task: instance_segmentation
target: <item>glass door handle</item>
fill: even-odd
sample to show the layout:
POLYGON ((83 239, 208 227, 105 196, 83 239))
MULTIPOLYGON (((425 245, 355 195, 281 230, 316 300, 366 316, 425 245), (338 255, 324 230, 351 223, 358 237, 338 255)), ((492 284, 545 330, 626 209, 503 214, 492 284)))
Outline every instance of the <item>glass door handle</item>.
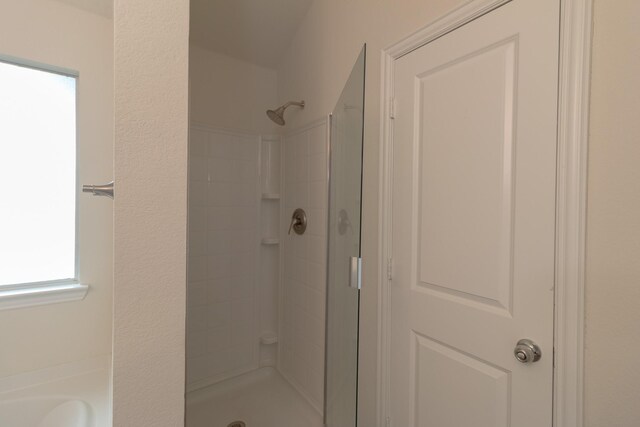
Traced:
POLYGON ((105 196, 114 199, 114 182, 112 181, 106 184, 100 185, 83 185, 82 190, 85 193, 90 193, 96 196, 105 196))
POLYGON ((356 289, 361 289, 362 282, 361 278, 362 274, 362 259, 359 257, 350 257, 349 270, 349 287, 356 289))

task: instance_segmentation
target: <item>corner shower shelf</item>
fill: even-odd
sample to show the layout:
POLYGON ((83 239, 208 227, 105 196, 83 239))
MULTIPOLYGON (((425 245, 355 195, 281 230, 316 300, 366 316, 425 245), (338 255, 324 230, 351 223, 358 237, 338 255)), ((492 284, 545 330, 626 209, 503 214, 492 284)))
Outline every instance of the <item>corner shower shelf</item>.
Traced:
POLYGON ((262 193, 262 199, 265 200, 279 200, 280 198, 280 194, 278 193, 262 193))
POLYGON ((260 343, 264 345, 272 345, 277 343, 278 341, 278 336, 272 333, 264 333, 260 338, 260 343))
POLYGON ((261 243, 264 245, 278 245, 280 242, 278 238, 273 237, 270 237, 266 238, 262 238, 261 243))

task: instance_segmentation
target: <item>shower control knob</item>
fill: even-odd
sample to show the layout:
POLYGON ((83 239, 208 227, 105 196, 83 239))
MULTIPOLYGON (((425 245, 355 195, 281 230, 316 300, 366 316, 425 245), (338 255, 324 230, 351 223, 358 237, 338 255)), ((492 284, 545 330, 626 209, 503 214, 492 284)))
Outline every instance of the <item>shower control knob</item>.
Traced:
POLYGON ((291 222, 289 229, 288 234, 291 234, 292 229, 296 234, 301 235, 306 231, 307 225, 307 219, 306 214, 304 210, 299 208, 293 212, 291 222))
POLYGON ((528 339, 522 339, 518 341, 518 342, 514 350, 514 355, 517 360, 522 363, 529 364, 536 362, 542 358, 541 350, 537 344, 532 341, 528 339))

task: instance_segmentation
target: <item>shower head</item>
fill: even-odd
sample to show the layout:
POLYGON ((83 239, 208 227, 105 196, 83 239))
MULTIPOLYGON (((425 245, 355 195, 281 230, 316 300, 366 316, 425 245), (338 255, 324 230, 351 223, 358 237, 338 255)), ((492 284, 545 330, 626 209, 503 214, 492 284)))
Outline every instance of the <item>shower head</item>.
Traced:
POLYGON ((284 112, 284 107, 280 107, 275 110, 267 110, 266 113, 267 115, 272 121, 281 126, 285 126, 285 121, 283 116, 284 112))
POLYGON ((281 106, 274 110, 267 110, 266 113, 269 118, 278 125, 285 126, 284 113, 287 108, 292 105, 298 106, 304 109, 305 103, 304 101, 298 102, 290 101, 281 106))

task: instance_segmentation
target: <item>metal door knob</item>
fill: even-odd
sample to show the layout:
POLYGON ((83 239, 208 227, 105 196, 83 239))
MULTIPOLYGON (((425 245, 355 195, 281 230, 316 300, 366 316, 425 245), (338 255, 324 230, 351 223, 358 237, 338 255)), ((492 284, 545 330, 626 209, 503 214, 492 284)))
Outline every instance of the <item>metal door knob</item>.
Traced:
POLYGON ((518 342, 514 350, 514 355, 517 360, 522 363, 528 364, 536 362, 541 359, 542 354, 539 346, 532 341, 528 339, 522 339, 518 341, 518 342))

